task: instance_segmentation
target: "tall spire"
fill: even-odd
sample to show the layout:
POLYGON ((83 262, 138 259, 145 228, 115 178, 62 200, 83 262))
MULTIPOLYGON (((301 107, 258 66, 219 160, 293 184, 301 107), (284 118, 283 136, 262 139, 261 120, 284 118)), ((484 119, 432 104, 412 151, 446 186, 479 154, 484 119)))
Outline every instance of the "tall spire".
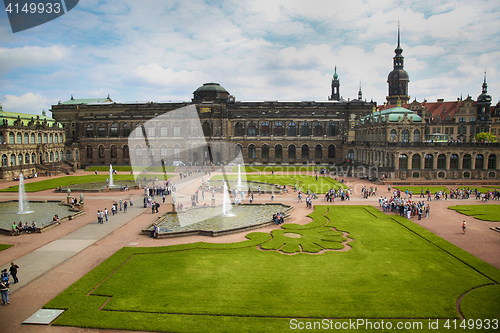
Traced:
POLYGON ((333 95, 329 96, 329 100, 334 100, 339 101, 340 99, 340 91, 339 93, 340 83, 338 78, 337 69, 335 65, 335 70, 332 81, 332 86, 331 84, 332 90, 332 94, 333 95))
POLYGON ((358 100, 362 100, 362 92, 361 85, 361 81, 360 79, 359 87, 358 96, 358 100))
POLYGON ((486 71, 485 69, 484 76, 484 81, 482 87, 482 93, 487 93, 487 88, 486 75, 486 71))

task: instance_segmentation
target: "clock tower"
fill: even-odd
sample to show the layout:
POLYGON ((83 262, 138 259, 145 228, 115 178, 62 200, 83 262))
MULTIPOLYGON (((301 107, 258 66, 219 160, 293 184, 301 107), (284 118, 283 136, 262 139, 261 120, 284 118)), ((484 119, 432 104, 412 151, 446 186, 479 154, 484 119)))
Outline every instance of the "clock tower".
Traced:
POLYGON ((408 73, 404 69, 404 58, 402 55, 403 50, 400 45, 400 32, 399 21, 398 24, 398 42, 397 47, 395 50, 396 55, 393 59, 393 70, 389 73, 387 82, 388 82, 389 95, 386 98, 389 104, 396 105, 399 99, 402 103, 408 103, 410 97, 408 94, 408 89, 409 77, 408 73))

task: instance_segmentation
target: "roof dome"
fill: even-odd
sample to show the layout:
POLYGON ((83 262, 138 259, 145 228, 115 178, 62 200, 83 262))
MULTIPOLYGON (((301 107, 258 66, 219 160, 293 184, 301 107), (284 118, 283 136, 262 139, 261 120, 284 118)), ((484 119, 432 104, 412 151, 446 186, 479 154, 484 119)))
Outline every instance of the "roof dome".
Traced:
POLYGON ((396 68, 398 69, 394 69, 389 73, 388 78, 388 82, 402 80, 408 80, 409 82, 409 76, 407 72, 404 69, 400 68, 396 68))
POLYGON ((223 92, 228 93, 225 88, 224 88, 218 83, 204 83, 203 85, 196 89, 194 93, 201 92, 210 92, 208 91, 217 92, 223 92))

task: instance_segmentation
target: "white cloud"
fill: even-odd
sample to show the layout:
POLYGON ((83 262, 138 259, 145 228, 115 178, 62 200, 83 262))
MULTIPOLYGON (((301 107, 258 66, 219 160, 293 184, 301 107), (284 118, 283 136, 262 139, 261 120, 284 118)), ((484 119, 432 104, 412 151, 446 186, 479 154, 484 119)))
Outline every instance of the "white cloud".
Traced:
POLYGON ((21 67, 40 66, 60 61, 63 59, 68 57, 71 53, 70 48, 58 45, 53 45, 48 47, 30 46, 7 48, 0 47, 0 70, 10 70, 21 67))
POLYGON ((208 79, 208 76, 200 71, 191 71, 183 70, 176 72, 170 68, 164 68, 160 65, 156 63, 151 63, 145 66, 140 66, 133 70, 132 73, 136 77, 146 83, 162 86, 175 85, 199 84, 203 81, 208 79))
POLYGON ((4 111, 26 113, 41 114, 43 109, 48 110, 51 103, 55 103, 55 101, 51 101, 40 94, 36 94, 29 92, 21 96, 6 95, 1 98, 2 107, 4 111))

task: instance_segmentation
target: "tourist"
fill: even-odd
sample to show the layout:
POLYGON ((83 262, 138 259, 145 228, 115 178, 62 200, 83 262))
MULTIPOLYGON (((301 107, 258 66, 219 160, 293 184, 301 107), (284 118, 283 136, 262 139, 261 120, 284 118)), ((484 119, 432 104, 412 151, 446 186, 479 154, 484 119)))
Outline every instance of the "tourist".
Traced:
POLYGON ((466 230, 466 222, 467 221, 463 220, 462 225, 463 234, 465 234, 466 230))
POLYGON ((98 224, 101 224, 101 215, 100 210, 97 210, 97 220, 98 224))
POLYGON ((0 283, 0 291, 3 304, 3 305, 10 304, 9 301, 9 283, 4 281, 5 280, 1 280, 0 283))
POLYGON ((20 235, 22 233, 23 227, 22 221, 19 221, 18 226, 17 224, 17 229, 20 235))
POLYGON ((19 232, 17 228, 17 225, 14 221, 13 224, 11 228, 12 228, 12 235, 14 236, 18 236, 19 234, 19 232))
POLYGON ((156 213, 158 213, 160 205, 158 202, 155 202, 155 207, 156 213))
POLYGON ((106 207, 104 210, 104 213, 105 221, 108 222, 108 211, 106 207))
POLYGON ((123 204, 121 198, 119 201, 119 211, 122 211, 123 209, 123 204))
POLYGON ((3 281, 7 283, 9 283, 9 276, 10 276, 8 272, 7 273, 7 269, 4 269, 0 275, 1 282, 2 281, 3 281))
POLYGON ((125 214, 127 212, 128 202, 125 200, 123 204, 123 209, 125 214))
POLYGON ((112 215, 114 216, 116 213, 116 203, 117 202, 113 203, 112 208, 111 206, 112 215))
POLYGON ((36 232, 37 228, 36 223, 33 219, 31 226, 31 230, 32 232, 36 232))
MULTIPOLYGON (((156 213, 155 212, 156 202, 154 202, 154 203, 151 207, 152 214, 156 213)), ((194 204, 194 201, 193 202, 194 204)))
POLYGON ((56 223, 61 224, 60 220, 58 216, 58 214, 56 214, 53 218, 53 222, 58 222, 56 223))
POLYGON ((20 267, 13 262, 11 262, 11 266, 10 266, 9 270, 14 282, 14 284, 18 283, 19 281, 17 277, 17 269, 20 267))

